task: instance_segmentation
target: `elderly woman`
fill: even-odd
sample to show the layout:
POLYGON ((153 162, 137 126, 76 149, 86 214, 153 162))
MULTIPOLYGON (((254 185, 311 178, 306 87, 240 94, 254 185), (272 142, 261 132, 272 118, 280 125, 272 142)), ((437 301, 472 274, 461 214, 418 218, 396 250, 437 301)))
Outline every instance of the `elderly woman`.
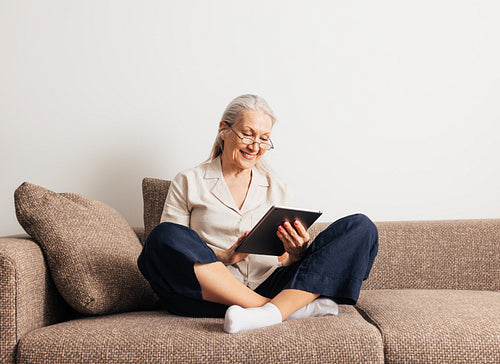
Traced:
POLYGON ((148 236, 138 262, 139 268, 169 312, 180 315, 198 317, 225 317, 224 331, 231 333, 277 324, 286 319, 338 314, 337 303, 356 304, 363 279, 367 279, 378 248, 378 233, 374 224, 362 213, 345 217, 333 223, 311 242, 308 232, 299 221, 286 222, 275 232, 283 243, 286 252, 280 257, 237 253, 235 248, 246 234, 272 205, 291 205, 290 194, 286 185, 263 163, 262 156, 273 147, 270 136, 276 117, 264 99, 254 95, 242 95, 231 102, 224 112, 209 161, 179 173, 172 181, 165 203, 161 222, 148 236))

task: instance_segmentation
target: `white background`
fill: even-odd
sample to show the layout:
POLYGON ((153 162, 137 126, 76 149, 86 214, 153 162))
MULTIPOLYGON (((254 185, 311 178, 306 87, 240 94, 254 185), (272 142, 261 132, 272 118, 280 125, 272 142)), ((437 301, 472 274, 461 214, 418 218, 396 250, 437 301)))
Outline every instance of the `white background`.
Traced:
POLYGON ((329 221, 354 212, 363 212, 375 220, 425 220, 500 217, 500 4, 497 0, 343 1, 225 1, 53 0, 0 0, 0 236, 22 232, 14 213, 13 192, 24 180, 60 192, 76 192, 105 202, 117 209, 133 226, 142 226, 141 180, 145 176, 169 179, 182 169, 196 165, 207 158, 224 108, 232 98, 244 93, 256 93, 267 99, 280 119, 272 132, 276 149, 267 155, 272 165, 293 188, 298 206, 324 210, 323 221, 329 221))

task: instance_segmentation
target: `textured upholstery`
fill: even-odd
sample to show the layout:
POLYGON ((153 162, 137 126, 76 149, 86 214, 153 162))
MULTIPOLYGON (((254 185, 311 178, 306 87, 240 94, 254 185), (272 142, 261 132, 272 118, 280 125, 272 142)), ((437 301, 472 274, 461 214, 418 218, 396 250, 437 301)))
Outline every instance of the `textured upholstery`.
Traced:
POLYGON ((411 362, 428 363, 500 363, 500 292, 482 291, 436 290, 371 290, 362 292, 357 305, 380 330, 383 338, 385 349, 385 359, 387 363, 407 363, 411 362))
POLYGON ((143 205, 144 228, 145 228, 143 240, 146 238, 149 233, 160 221, 164 205, 170 184, 171 181, 154 178, 145 177, 142 182, 143 201, 144 207, 143 205))
POLYGON ((56 193, 45 188, 24 182, 15 192, 16 214, 21 225, 41 246, 47 261, 53 279, 59 291, 66 301, 76 310, 85 314, 100 314, 152 308, 157 300, 149 285, 139 271, 136 262, 141 250, 140 241, 133 230, 118 212, 105 204, 73 193, 56 193))
POLYGON ((26 332, 72 317, 74 314, 59 295, 51 279, 45 263, 44 258, 39 246, 30 237, 24 236, 4 237, 0 238, 0 363, 14 362, 16 343, 26 332))
POLYGON ((419 289, 450 289, 473 290, 500 290, 500 219, 484 220, 415 221, 409 222, 380 222, 376 223, 379 230, 379 251, 369 278, 362 287, 365 289, 404 289, 408 288, 419 289))
MULTIPOLYGON (((391 222, 375 222, 379 232, 379 250, 368 280, 364 282, 362 289, 451 289, 500 291, 500 219, 484 219, 480 220, 413 221, 391 222)), ((315 236, 329 225, 329 223, 316 223, 310 229, 311 237, 315 236)))
POLYGON ((223 319, 197 319, 173 316, 160 311, 119 314, 96 318, 86 318, 56 325, 33 331, 22 337, 18 350, 18 363, 67 363, 84 362, 107 363, 214 363, 334 363, 338 362, 353 363, 383 363, 383 348, 380 333, 373 325, 364 320, 353 306, 341 306, 339 315, 325 318, 317 318, 288 321, 282 324, 238 334, 230 335, 222 331, 223 319))

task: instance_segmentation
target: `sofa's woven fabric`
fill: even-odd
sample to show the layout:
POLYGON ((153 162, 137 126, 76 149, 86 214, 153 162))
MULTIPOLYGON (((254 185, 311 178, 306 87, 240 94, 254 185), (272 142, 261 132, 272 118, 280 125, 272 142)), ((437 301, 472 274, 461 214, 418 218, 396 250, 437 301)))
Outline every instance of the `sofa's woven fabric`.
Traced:
POLYGON ((396 222, 380 222, 376 223, 379 230, 379 251, 371 272, 370 277, 363 286, 364 289, 403 289, 407 288, 426 289, 453 289, 476 290, 500 290, 500 220, 468 220, 396 222))
POLYGON ((13 263, 3 253, 4 245, 3 238, 0 242, 0 287, 3 287, 0 291, 0 362, 14 363, 15 359, 15 346, 17 341, 16 312, 16 272, 13 263))
POLYGON ((376 327, 365 321, 353 306, 341 306, 340 314, 336 316, 289 321, 278 325, 236 334, 227 334, 222 331, 223 319, 196 319, 172 316, 160 311, 118 314, 97 318, 85 318, 51 326, 28 333, 21 339, 18 350, 18 363, 68 363, 83 362, 106 363, 304 363, 334 363, 338 362, 361 363, 383 363, 383 348, 380 334, 376 327))
POLYGON ((142 182, 143 202, 143 210, 144 225, 145 229, 143 239, 144 240, 152 229, 160 222, 165 200, 170 186, 170 181, 154 178, 145 177, 142 182))
MULTIPOLYGON (((445 289, 500 290, 500 219, 485 219, 479 220, 417 221, 391 222, 376 222, 379 233, 379 250, 368 280, 363 284, 363 289, 404 289, 408 288, 425 289, 445 289)), ((329 225, 326 223, 316 223, 310 229, 310 233, 313 238, 329 225)))
POLYGON ((157 300, 149 285, 139 271, 136 262, 141 250, 141 244, 134 231, 120 214, 106 204, 72 193, 56 193, 45 188, 24 182, 15 192, 16 214, 21 225, 41 246, 47 261, 53 279, 59 291, 66 301, 76 310, 85 314, 100 314, 155 307, 157 300))
POLYGON ((0 363, 13 363, 15 359, 15 349, 17 340, 27 332, 62 320, 70 316, 70 310, 57 292, 50 278, 40 247, 30 238, 26 236, 4 237, 0 238, 0 363))
POLYGON ((362 292, 357 305, 381 331, 385 347, 385 359, 387 363, 500 363, 500 292, 444 290, 371 290, 362 292))

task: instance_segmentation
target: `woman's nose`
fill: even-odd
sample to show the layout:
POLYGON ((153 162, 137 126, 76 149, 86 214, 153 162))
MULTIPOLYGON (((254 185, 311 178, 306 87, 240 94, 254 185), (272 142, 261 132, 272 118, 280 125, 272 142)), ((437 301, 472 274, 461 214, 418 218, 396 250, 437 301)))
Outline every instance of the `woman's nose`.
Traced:
POLYGON ((254 141, 255 142, 247 146, 253 151, 257 151, 260 150, 260 146, 259 143, 254 141))

